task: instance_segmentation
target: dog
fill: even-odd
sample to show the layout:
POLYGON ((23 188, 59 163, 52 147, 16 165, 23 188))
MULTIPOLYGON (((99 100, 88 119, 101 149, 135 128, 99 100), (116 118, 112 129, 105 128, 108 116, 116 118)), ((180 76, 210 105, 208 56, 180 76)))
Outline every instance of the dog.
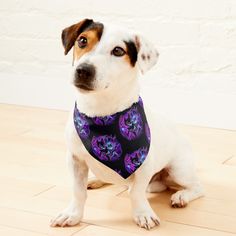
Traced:
POLYGON ((66 55, 73 47, 73 84, 75 88, 76 104, 69 117, 66 128, 67 158, 73 178, 73 196, 70 205, 51 221, 51 226, 72 226, 78 224, 82 219, 86 197, 87 187, 97 188, 107 183, 128 185, 132 209, 132 217, 137 225, 148 230, 160 224, 160 219, 152 209, 146 197, 146 192, 162 192, 168 187, 167 179, 183 187, 171 196, 170 202, 173 207, 184 207, 191 201, 203 196, 203 191, 196 174, 193 151, 188 143, 170 122, 150 110, 142 101, 140 97, 138 77, 139 73, 143 74, 156 64, 159 54, 153 45, 145 37, 124 29, 95 22, 91 19, 85 19, 62 30, 62 41, 66 55), (88 169, 93 172, 98 180, 88 183, 88 169), (133 151, 133 145, 139 151, 133 151), (103 132, 113 132, 111 135, 103 132), (109 123, 115 121, 110 127, 109 123))

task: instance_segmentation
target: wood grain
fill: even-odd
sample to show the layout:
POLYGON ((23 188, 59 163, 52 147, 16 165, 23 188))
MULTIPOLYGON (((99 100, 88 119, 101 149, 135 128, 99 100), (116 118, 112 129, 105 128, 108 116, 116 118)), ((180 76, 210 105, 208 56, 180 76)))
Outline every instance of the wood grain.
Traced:
POLYGON ((71 193, 70 186, 71 182, 67 170, 65 158, 64 129, 68 113, 60 111, 0 104, 0 184, 1 188, 0 201, 0 235, 10 236, 14 235, 25 236, 56 235, 95 236, 122 235, 126 236, 143 235, 184 235, 228 236, 236 234, 236 166, 235 162, 236 150, 236 132, 231 131, 181 125, 179 127, 189 138, 198 157, 198 174, 205 188, 206 196, 193 202, 183 209, 172 209, 168 203, 172 192, 168 191, 157 194, 147 194, 150 203, 162 220, 160 227, 148 232, 139 228, 133 223, 130 213, 131 209, 126 186, 108 185, 100 189, 88 191, 88 195, 83 222, 78 226, 66 228, 49 228, 49 222, 52 217, 66 207, 70 199, 71 193))

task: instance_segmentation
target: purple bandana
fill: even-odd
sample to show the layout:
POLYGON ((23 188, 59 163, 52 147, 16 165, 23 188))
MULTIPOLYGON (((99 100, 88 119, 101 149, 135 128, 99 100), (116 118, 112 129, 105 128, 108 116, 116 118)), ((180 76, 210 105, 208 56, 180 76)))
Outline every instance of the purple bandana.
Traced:
POLYGON ((89 153, 97 160, 115 171, 124 178, 127 178, 139 168, 145 160, 149 150, 151 138, 150 131, 147 121, 143 106, 142 98, 139 98, 139 101, 124 111, 115 113, 115 114, 102 117, 89 117, 78 111, 76 103, 74 110, 74 124, 77 132, 82 142, 89 153))

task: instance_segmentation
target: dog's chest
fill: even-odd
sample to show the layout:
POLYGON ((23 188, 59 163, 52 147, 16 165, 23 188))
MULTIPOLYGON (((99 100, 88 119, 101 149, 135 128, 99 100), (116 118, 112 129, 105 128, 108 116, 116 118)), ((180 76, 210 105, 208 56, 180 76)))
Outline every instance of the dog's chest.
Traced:
POLYGON ((81 114, 75 105, 73 119, 74 117, 74 124, 79 137, 84 146, 87 151, 96 161, 101 163, 112 170, 114 172, 126 179, 138 169, 146 159, 150 145, 150 132, 149 128, 143 107, 142 99, 140 98, 139 102, 135 103, 129 108, 123 111, 108 116, 91 118, 82 113, 81 114))

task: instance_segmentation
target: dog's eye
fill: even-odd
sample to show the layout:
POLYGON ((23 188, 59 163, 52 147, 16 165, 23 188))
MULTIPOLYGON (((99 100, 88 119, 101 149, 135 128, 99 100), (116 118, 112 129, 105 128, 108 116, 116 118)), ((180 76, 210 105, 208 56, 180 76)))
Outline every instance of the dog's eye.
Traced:
POLYGON ((87 45, 87 38, 83 36, 81 36, 80 38, 79 36, 78 43, 79 48, 85 48, 87 45))
POLYGON ((111 52, 112 55, 119 57, 123 56, 125 54, 125 50, 123 48, 119 47, 115 47, 111 52))

